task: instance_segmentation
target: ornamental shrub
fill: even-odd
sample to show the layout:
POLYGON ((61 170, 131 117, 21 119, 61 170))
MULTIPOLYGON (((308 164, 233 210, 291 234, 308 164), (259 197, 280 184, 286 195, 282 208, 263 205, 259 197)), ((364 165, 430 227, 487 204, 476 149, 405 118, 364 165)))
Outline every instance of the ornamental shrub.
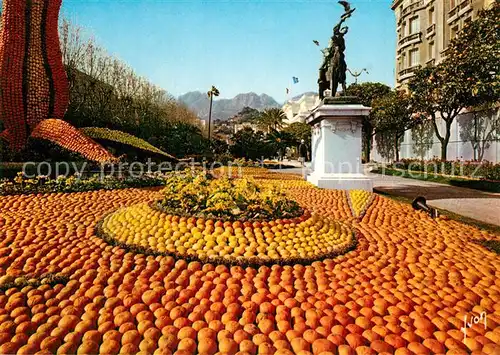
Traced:
POLYGON ((181 174, 173 174, 167 179, 165 187, 162 191, 163 199, 157 205, 166 212, 178 215, 208 218, 220 218, 242 220, 292 218, 302 215, 303 211, 295 201, 289 199, 284 192, 275 187, 263 187, 257 184, 252 180, 247 178, 239 179, 234 179, 224 176, 217 179, 206 172, 194 172, 187 170, 181 174))

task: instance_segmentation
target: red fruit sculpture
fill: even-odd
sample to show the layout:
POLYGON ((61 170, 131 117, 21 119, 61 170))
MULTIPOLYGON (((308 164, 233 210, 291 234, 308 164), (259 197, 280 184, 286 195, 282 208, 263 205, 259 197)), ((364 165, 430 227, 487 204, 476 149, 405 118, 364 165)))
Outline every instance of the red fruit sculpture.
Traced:
POLYGON ((89 159, 99 161, 111 161, 117 159, 97 143, 63 120, 68 105, 69 97, 68 82, 62 59, 58 31, 58 18, 62 0, 3 0, 2 29, 0 36, 0 117, 5 129, 0 134, 9 144, 13 150, 18 151, 24 148, 29 136, 50 140, 66 148, 77 152, 89 159))

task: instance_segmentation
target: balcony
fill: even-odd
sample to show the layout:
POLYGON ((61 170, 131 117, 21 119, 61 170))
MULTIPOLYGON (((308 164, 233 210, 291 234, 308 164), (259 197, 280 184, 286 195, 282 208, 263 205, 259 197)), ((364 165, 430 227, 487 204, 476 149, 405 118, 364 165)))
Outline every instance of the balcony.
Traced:
POLYGON ((398 42, 398 51, 412 44, 421 42, 421 37, 422 33, 421 32, 417 32, 404 37, 400 40, 398 42))
POLYGON ((435 30, 436 26, 435 23, 427 27, 426 32, 426 38, 430 37, 430 36, 435 34, 435 30))
POLYGON ((468 11, 471 10, 472 6, 472 0, 465 0, 459 4, 459 16, 461 16, 468 11))
POLYGON ((418 0, 420 1, 416 1, 410 4, 406 7, 401 10, 401 15, 400 17, 402 18, 411 13, 423 7, 424 7, 424 0, 418 0))
POLYGON ((471 10, 472 8, 471 3, 472 5, 472 0, 464 0, 458 4, 448 12, 447 21, 448 25, 449 24, 455 21, 465 13, 471 10))
POLYGON ((415 71, 421 66, 420 65, 416 65, 409 67, 398 72, 398 81, 400 82, 408 79, 413 76, 415 71))
POLYGON ((434 66, 435 64, 435 58, 430 58, 432 59, 429 59, 426 63, 427 66, 434 66))

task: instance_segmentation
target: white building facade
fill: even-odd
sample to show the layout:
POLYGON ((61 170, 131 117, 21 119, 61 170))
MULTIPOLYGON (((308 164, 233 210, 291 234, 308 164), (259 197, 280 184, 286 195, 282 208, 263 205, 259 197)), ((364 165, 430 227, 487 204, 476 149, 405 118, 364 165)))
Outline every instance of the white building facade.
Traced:
POLYGON ((315 94, 303 94, 299 99, 295 100, 290 100, 283 105, 282 109, 286 116, 285 124, 289 125, 296 122, 300 122, 304 123, 307 116, 309 116, 312 110, 320 104, 319 96, 315 94))
MULTIPOLYGON (((451 126, 451 134, 447 149, 447 160, 482 160, 500 164, 500 123, 499 110, 487 114, 477 115, 475 120, 473 113, 468 113, 460 114, 453 122, 451 126), (473 142, 477 142, 476 149, 474 148, 473 142)), ((400 159, 410 158, 427 160, 435 158, 441 159, 441 143, 434 133, 434 129, 430 121, 424 125, 420 126, 415 129, 406 131, 403 142, 400 147, 400 151, 399 155, 400 159)), ((377 141, 374 137, 371 160, 381 162, 390 162, 394 158, 388 154, 386 148, 377 146, 377 141)), ((445 134, 445 124, 444 120, 438 119, 438 127, 441 137, 445 134)))

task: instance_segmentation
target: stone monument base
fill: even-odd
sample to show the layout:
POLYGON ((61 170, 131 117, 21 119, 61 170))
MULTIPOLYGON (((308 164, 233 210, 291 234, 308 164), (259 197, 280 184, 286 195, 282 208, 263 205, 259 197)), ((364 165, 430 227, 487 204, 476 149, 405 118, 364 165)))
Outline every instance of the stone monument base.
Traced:
POLYGON ((347 190, 361 190, 372 191, 373 184, 370 178, 362 173, 361 155, 362 137, 362 119, 369 114, 370 108, 357 103, 357 97, 326 97, 321 105, 312 110, 306 121, 312 128, 312 149, 311 174, 307 177, 307 181, 321 188, 347 190))
POLYGON ((320 188, 330 189, 345 190, 363 190, 371 192, 373 191, 373 184, 372 180, 365 175, 360 173, 359 174, 355 173, 325 174, 320 175, 313 172, 307 176, 307 181, 311 183, 320 188))

